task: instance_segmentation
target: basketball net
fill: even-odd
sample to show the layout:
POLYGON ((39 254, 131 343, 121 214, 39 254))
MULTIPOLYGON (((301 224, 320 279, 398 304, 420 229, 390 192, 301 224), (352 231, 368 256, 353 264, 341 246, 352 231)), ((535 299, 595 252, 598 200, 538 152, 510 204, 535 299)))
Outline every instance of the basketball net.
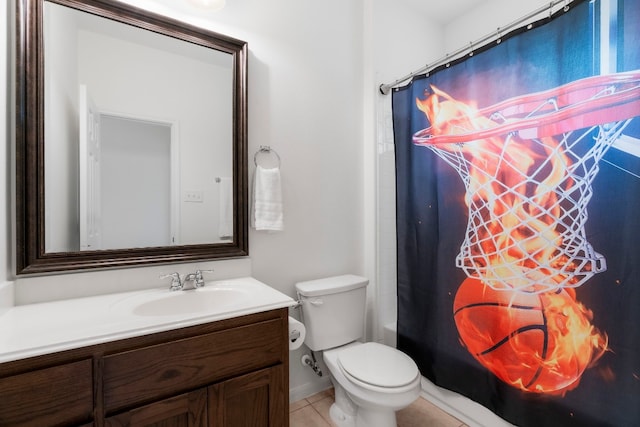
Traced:
POLYGON ((455 169, 464 182, 468 216, 467 231, 455 264, 469 277, 478 279, 494 289, 542 292, 580 286, 595 274, 606 270, 606 259, 594 250, 586 239, 587 206, 592 196, 592 183, 598 171, 598 162, 634 116, 640 115, 640 72, 586 78, 546 91, 514 98, 480 110, 456 100, 433 86, 433 94, 423 101, 418 100, 418 107, 427 114, 432 126, 415 134, 413 140, 416 145, 426 146, 455 169))

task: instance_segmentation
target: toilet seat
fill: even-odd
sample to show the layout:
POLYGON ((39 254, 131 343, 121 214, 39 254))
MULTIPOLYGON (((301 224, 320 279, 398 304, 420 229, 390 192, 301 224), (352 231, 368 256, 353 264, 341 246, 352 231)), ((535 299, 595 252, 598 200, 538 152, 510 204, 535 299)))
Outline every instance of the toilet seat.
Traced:
POLYGON ((374 342, 370 342, 342 349, 337 356, 338 365, 343 374, 355 383, 364 388, 377 391, 381 390, 400 389, 413 385, 420 374, 416 364, 409 356, 394 348, 374 342))

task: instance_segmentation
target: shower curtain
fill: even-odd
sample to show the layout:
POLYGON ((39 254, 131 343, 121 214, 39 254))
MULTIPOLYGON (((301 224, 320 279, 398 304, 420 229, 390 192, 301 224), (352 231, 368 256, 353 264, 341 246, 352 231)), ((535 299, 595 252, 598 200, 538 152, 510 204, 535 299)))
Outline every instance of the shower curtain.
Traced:
POLYGON ((412 80, 409 85, 394 90, 392 99, 396 161, 398 300, 398 348, 416 360, 422 374, 437 385, 467 396, 517 426, 640 426, 640 116, 640 1, 613 1, 575 1, 552 16, 515 31, 461 59, 412 80))

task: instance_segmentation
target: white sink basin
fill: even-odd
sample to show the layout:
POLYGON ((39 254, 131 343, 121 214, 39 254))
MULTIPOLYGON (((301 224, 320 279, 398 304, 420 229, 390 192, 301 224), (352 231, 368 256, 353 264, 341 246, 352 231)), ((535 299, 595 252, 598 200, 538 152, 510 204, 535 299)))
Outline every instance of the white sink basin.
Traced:
POLYGON ((161 290, 156 290, 122 300, 115 304, 115 308, 121 311, 125 311, 138 316, 171 316, 191 314, 197 314, 203 312, 214 312, 218 313, 231 311, 246 303, 251 298, 251 292, 246 288, 221 285, 210 285, 201 288, 177 291, 161 290))
POLYGON ((156 299, 139 304, 132 310, 133 314, 144 316, 155 316, 183 314, 222 309, 230 309, 242 303, 249 295, 241 289, 218 287, 212 287, 208 288, 204 287, 199 289, 182 291, 170 291, 165 295, 156 299))

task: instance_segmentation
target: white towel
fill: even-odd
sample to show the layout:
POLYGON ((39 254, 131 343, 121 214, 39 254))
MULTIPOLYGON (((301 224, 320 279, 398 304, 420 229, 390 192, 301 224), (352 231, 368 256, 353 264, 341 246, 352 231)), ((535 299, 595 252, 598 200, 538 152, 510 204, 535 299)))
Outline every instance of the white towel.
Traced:
POLYGON ((254 174, 253 191, 253 200, 251 218, 251 225, 257 230, 280 231, 284 229, 283 218, 283 209, 282 194, 280 172, 279 168, 274 168, 266 169, 258 165, 254 174))
POLYGON ((229 177, 221 177, 219 184, 219 227, 218 234, 221 239, 226 240, 231 240, 233 236, 233 200, 232 179, 229 177))

